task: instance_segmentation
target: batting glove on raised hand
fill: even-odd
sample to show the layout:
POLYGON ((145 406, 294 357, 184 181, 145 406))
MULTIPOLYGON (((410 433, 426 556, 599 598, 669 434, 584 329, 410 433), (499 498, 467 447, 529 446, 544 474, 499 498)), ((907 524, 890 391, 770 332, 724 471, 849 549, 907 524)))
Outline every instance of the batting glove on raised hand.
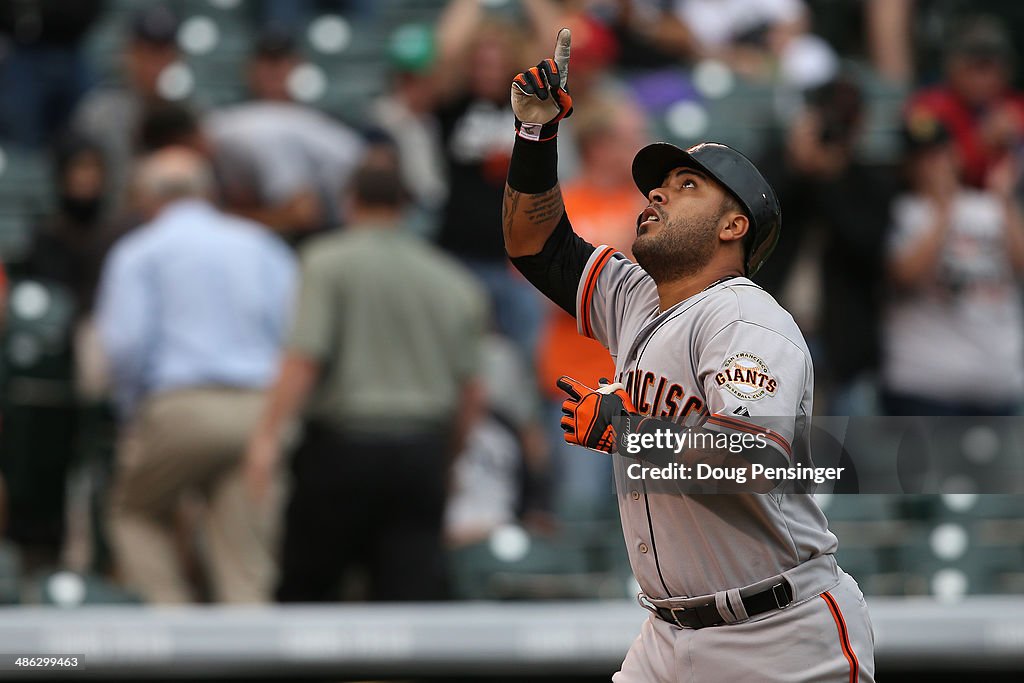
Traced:
POLYGON ((571 34, 569 28, 562 28, 557 35, 554 58, 542 61, 538 65, 518 74, 513 80, 511 90, 511 101, 516 120, 517 135, 535 141, 549 140, 556 136, 558 122, 572 113, 572 99, 566 89, 570 54, 571 34))
POLYGON ((636 409, 621 383, 608 384, 604 379, 599 389, 593 389, 568 376, 561 376, 556 385, 571 397, 563 402, 561 426, 565 433, 564 437, 567 442, 601 452, 612 453, 617 452, 618 436, 615 420, 637 413, 636 409))

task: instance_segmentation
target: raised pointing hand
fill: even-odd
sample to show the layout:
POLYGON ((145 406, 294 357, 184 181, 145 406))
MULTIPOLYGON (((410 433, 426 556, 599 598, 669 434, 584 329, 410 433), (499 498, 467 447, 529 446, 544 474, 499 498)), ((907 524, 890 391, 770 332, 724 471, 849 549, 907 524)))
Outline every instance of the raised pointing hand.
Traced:
POLYGON ((567 84, 571 46, 571 31, 567 28, 561 28, 556 39, 554 58, 545 59, 536 66, 518 74, 513 80, 511 92, 512 107, 517 119, 517 129, 522 137, 534 140, 552 138, 557 132, 556 123, 571 113, 572 100, 565 88, 567 84))

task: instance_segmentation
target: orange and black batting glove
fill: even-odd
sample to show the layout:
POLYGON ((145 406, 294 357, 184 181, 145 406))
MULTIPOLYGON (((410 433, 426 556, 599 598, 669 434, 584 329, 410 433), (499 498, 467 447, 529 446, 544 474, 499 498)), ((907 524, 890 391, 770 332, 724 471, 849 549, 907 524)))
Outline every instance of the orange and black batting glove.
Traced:
POLYGON ((608 384, 604 379, 599 389, 593 389, 568 376, 562 376, 557 382, 557 386, 568 394, 569 398, 563 402, 561 424, 566 442, 601 452, 612 453, 617 452, 619 437, 616 425, 617 418, 624 418, 637 412, 622 383, 608 384))
POLYGON ((572 99, 567 90, 571 35, 569 29, 563 27, 557 37, 554 57, 542 61, 538 65, 516 75, 512 82, 511 97, 517 135, 527 140, 542 141, 553 139, 557 134, 558 122, 572 114, 572 99))

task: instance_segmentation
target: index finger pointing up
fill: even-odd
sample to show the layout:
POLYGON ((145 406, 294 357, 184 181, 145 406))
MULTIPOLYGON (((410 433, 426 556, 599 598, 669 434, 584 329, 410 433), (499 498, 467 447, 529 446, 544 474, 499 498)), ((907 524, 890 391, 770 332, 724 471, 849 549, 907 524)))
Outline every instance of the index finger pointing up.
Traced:
POLYGON ((560 83, 560 87, 564 89, 566 85, 568 76, 571 42, 571 31, 567 28, 562 28, 557 35, 554 56, 554 60, 558 70, 560 83))

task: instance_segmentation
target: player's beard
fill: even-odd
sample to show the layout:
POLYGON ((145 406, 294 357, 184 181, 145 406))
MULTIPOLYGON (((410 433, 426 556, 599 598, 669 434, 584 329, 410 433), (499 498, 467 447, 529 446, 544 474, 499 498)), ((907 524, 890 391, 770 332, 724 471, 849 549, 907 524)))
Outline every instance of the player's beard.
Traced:
POLYGON ((719 223, 722 213, 714 216, 694 216, 680 217, 669 220, 663 217, 658 231, 638 235, 633 244, 632 251, 637 263, 657 282, 669 282, 698 271, 710 262, 715 250, 719 223))

